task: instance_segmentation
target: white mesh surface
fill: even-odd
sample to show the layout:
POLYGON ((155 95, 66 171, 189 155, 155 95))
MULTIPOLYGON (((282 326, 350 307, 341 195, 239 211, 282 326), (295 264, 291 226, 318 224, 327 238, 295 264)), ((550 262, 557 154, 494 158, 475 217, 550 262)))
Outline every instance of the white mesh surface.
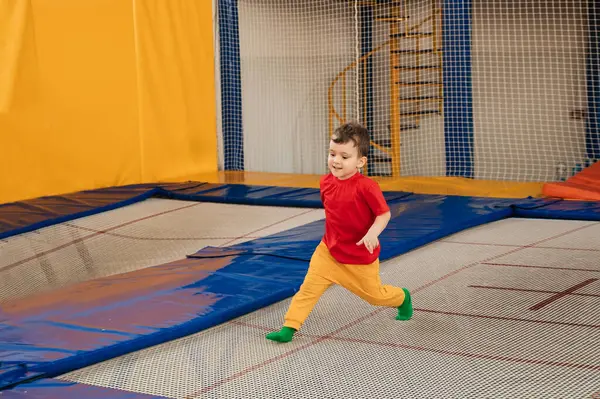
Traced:
POLYGON ((271 234, 323 218, 323 210, 312 209, 219 204, 156 199, 150 199, 133 205, 13 237, 0 241, 0 302, 50 290, 79 282, 135 270, 180 259, 206 246, 232 245, 247 240, 271 234))
POLYGON ((600 277, 600 224, 591 222, 510 219, 466 231, 383 263, 382 281, 410 288, 414 294, 415 316, 410 322, 394 321, 395 310, 372 307, 338 286, 326 292, 303 328, 290 344, 278 344, 265 340, 264 334, 280 327, 289 299, 198 334, 108 361, 64 375, 60 379, 178 398, 463 398, 502 397, 553 398, 591 398, 600 387, 600 281, 596 281, 537 310, 529 310, 532 306, 583 281, 600 277))

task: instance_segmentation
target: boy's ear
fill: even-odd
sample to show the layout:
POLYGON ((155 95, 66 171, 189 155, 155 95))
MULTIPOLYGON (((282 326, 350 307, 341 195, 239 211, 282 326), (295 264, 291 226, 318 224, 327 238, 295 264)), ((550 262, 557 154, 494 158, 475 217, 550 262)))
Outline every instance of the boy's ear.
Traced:
POLYGON ((359 158, 358 163, 358 168, 362 168, 366 165, 367 159, 367 157, 363 156, 359 158))

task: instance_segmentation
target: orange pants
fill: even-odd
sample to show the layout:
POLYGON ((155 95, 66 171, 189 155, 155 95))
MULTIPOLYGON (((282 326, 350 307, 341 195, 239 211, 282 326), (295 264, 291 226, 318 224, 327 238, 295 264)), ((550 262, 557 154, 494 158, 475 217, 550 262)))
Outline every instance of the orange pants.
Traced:
POLYGON ((321 241, 312 256, 307 274, 299 291, 293 298, 285 318, 284 326, 299 330, 302 325, 311 312, 321 296, 333 284, 337 284, 349 290, 374 306, 398 307, 403 303, 405 296, 404 291, 400 288, 389 285, 382 285, 379 273, 379 259, 368 265, 341 264, 333 258, 325 244, 321 241))

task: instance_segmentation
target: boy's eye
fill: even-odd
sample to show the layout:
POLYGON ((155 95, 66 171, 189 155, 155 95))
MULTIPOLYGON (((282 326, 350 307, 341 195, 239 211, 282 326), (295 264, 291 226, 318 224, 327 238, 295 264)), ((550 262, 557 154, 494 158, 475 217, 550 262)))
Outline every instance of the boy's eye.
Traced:
POLYGON ((348 156, 344 156, 341 158, 345 159, 348 159, 348 156))

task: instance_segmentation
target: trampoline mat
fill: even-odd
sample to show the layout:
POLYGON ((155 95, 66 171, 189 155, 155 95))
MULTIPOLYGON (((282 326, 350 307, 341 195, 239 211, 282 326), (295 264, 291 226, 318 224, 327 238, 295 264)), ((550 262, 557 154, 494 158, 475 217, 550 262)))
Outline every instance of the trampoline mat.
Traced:
MULTIPOLYGON (((322 297, 302 329, 291 343, 279 344, 266 340, 263 335, 280 327, 289 299, 202 332, 62 375, 59 379, 175 398, 409 398, 554 397, 569 398, 594 397, 600 390, 600 224, 591 222, 520 219, 509 219, 464 231, 381 264, 382 281, 412 289, 415 313, 411 321, 396 321, 394 309, 373 307, 337 285, 331 288, 322 297)), ((240 222, 239 231, 252 230, 240 222)))
POLYGON ((177 260, 206 246, 218 246, 231 245, 255 238, 272 234, 324 218, 324 210, 312 209, 221 204, 159 199, 149 199, 142 202, 114 210, 41 229, 9 238, 0 240, 0 303, 59 288, 80 282, 127 272, 177 260))

